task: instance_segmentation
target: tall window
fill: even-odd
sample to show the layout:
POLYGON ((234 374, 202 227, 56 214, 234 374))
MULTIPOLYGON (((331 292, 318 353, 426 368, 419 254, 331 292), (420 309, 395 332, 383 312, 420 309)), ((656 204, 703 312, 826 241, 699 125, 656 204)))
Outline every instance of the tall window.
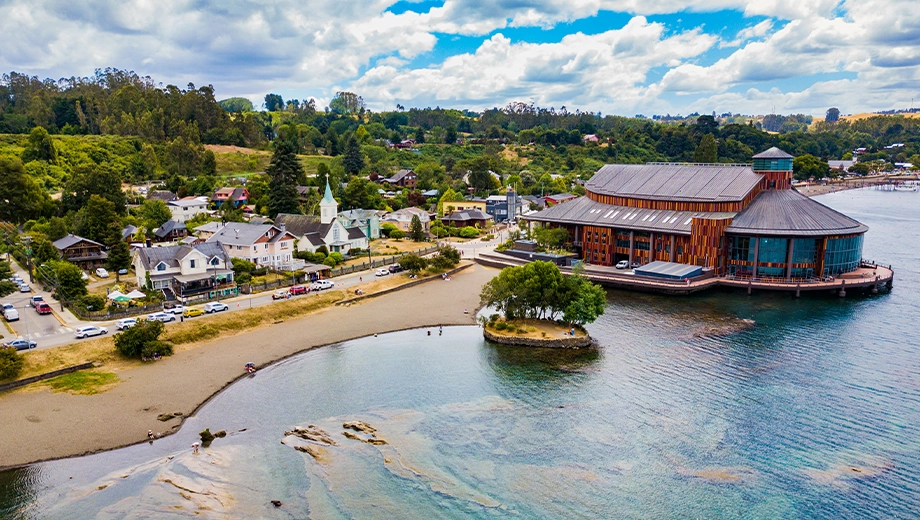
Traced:
POLYGON ((836 275, 854 270, 858 268, 862 250, 863 240, 863 235, 849 237, 828 239, 825 255, 824 275, 836 275))

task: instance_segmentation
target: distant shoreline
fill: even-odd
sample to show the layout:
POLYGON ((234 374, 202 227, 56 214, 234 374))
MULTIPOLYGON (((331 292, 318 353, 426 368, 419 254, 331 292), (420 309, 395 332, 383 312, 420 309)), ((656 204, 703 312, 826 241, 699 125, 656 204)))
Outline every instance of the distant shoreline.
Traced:
POLYGON ((917 180, 917 176, 912 175, 905 177, 884 177, 880 176, 857 179, 849 179, 839 182, 824 184, 819 184, 799 185, 794 187, 795 190, 805 195, 810 197, 847 190, 864 188, 875 185, 868 182, 883 180, 889 180, 893 183, 910 180, 917 180))

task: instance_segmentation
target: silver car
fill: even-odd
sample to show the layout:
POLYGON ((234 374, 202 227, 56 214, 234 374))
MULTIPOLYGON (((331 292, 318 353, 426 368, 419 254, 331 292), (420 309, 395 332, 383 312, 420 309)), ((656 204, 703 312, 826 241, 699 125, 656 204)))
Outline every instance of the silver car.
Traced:
POLYGON ((106 327, 90 326, 84 326, 76 329, 75 334, 76 338, 80 339, 88 337, 100 335, 107 334, 108 331, 106 327))

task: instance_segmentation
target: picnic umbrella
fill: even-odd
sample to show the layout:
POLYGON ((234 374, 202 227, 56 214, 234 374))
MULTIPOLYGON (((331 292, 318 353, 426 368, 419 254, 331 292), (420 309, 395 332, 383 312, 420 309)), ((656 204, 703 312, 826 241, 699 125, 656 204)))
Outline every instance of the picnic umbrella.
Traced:
POLYGON ((146 295, 138 290, 134 290, 126 294, 127 297, 133 299, 142 298, 146 297, 144 296, 146 295))
POLYGON ((127 296, 123 295, 122 295, 112 299, 116 302, 119 303, 126 303, 130 301, 132 299, 127 296))
POLYGON ((116 300, 117 298, 125 296, 124 294, 119 291, 115 290, 108 294, 107 297, 109 299, 116 300))

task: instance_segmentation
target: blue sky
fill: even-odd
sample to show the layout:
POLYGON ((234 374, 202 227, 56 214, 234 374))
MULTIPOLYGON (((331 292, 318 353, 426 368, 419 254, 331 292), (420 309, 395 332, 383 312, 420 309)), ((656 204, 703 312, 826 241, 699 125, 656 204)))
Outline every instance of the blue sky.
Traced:
POLYGON ((91 74, 95 68, 114 67, 134 70, 167 84, 214 84, 219 98, 244 95, 259 104, 269 91, 297 99, 315 98, 321 108, 340 89, 360 94, 372 110, 433 106, 479 110, 518 101, 620 115, 710 113, 762 114, 771 112, 821 115, 832 105, 846 113, 907 108, 920 93, 920 18, 903 14, 916 11, 916 0, 441 0, 406 1, 276 0, 269 4, 254 0, 88 0, 77 8, 68 0, 5 0, 0 3, 0 32, 8 36, 0 50, 0 69, 53 78, 91 74))

